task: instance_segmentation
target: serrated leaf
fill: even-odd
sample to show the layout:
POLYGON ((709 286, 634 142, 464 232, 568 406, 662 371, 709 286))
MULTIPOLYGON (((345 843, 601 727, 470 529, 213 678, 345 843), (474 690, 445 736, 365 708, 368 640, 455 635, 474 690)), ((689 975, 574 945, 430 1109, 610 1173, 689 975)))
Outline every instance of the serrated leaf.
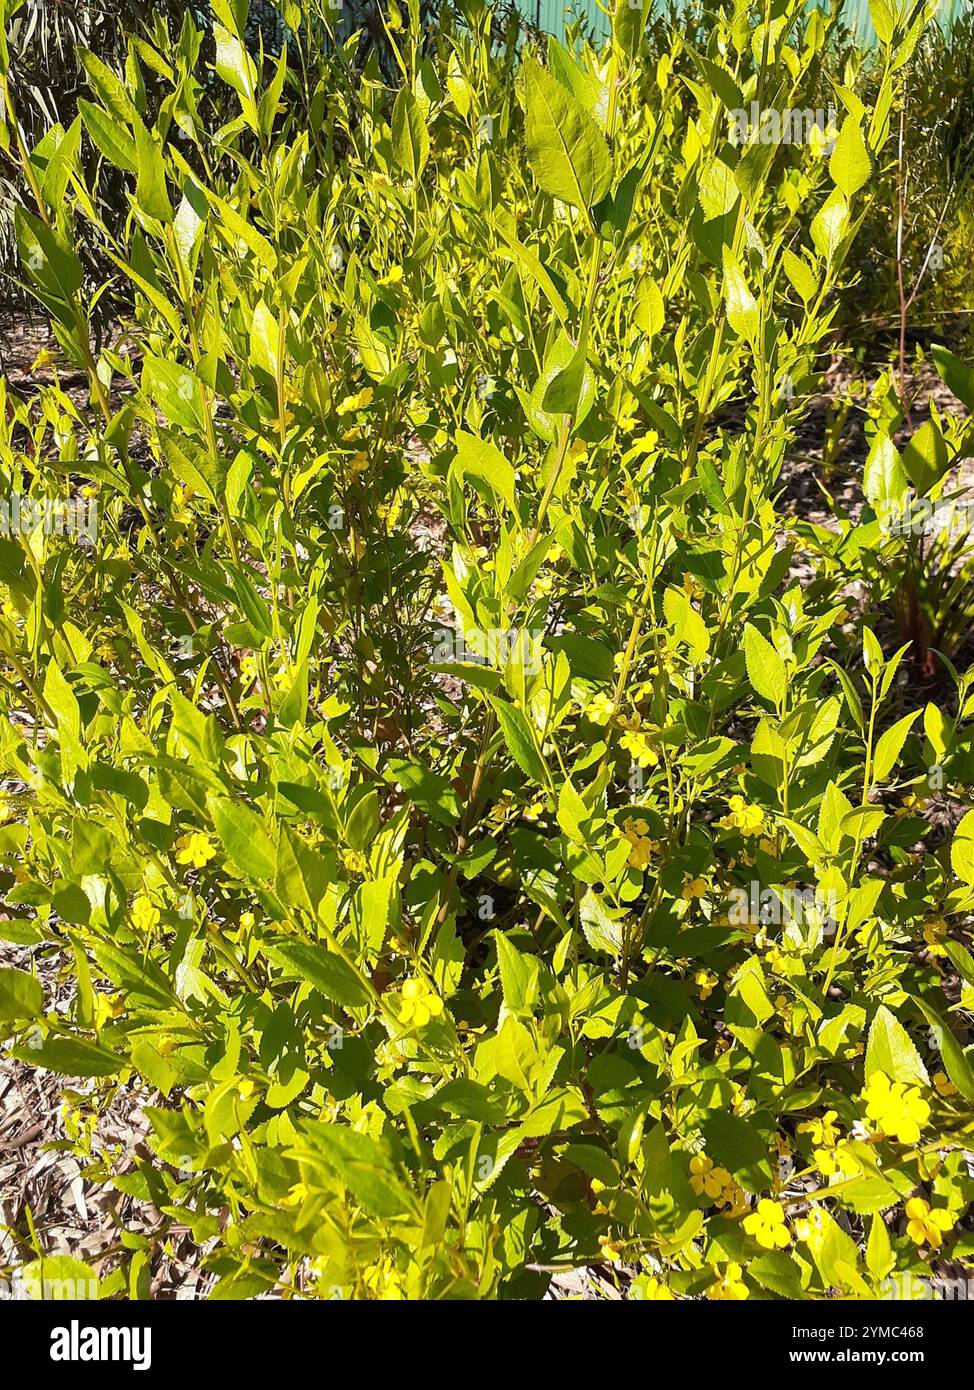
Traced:
POLYGON ((873 775, 876 780, 883 780, 888 776, 897 762, 908 734, 921 711, 917 710, 899 720, 879 738, 876 747, 873 764, 873 775))
POLYGON ((0 969, 0 1021, 7 1022, 37 1018, 43 1015, 43 990, 39 980, 34 976, 23 970, 13 967, 0 969))
POLYGON ((780 707, 784 700, 787 682, 784 661, 775 649, 752 624, 746 624, 744 630, 744 651, 748 678, 756 693, 776 707, 780 707))
POLYGON ((528 164, 538 184, 545 192, 579 209, 589 210, 605 195, 611 183, 612 165, 606 141, 596 122, 572 94, 529 56, 524 65, 525 136, 528 164))
POLYGON ((427 161, 429 150, 429 135, 423 113, 412 91, 404 86, 399 91, 394 105, 392 119, 392 149, 397 164, 413 181, 418 180, 427 161))
POLYGON ((311 984, 313 988, 330 1000, 348 1008, 364 1007, 371 1002, 370 994, 363 982, 349 964, 339 956, 325 947, 287 939, 263 942, 263 949, 289 971, 311 984))
POLYGON ((829 163, 829 172, 834 182, 847 198, 851 198, 867 181, 871 172, 871 165, 858 120, 850 114, 845 119, 837 137, 829 163))
POLYGON ((514 468, 493 441, 483 439, 460 429, 456 437, 457 450, 453 466, 461 477, 472 477, 484 483, 500 498, 504 501, 512 512, 516 511, 514 468))
POLYGON ((215 828, 233 865, 245 875, 258 881, 273 882, 277 864, 275 844, 262 819, 242 803, 226 797, 211 797, 209 805, 215 828))
POLYGON ((974 1071, 960 1043, 951 1030, 948 1023, 929 1005, 920 997, 915 1001, 934 1034, 949 1078, 963 1096, 969 1101, 974 1101, 974 1071))
POLYGON ((910 1085, 929 1085, 929 1077, 917 1051, 904 1027, 885 1005, 880 1005, 869 1029, 865 1061, 865 1075, 867 1083, 874 1073, 883 1071, 890 1080, 910 1085))
POLYGON ((974 887, 974 809, 965 815, 955 830, 951 848, 951 865, 956 876, 970 886, 974 887))
POLYGON ((619 956, 622 950, 622 924, 620 920, 609 913, 602 900, 596 893, 589 889, 585 894, 580 905, 580 919, 584 935, 592 949, 598 952, 619 956))

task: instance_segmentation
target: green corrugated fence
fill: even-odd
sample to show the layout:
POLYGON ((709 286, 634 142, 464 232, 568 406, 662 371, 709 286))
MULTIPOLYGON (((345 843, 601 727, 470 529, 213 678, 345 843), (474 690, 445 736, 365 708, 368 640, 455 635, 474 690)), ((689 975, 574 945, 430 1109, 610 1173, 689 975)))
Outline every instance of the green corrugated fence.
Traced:
MULTIPOLYGON (((545 32, 553 34, 560 39, 564 38, 566 18, 585 19, 590 33, 598 42, 609 33, 611 22, 595 0, 515 0, 516 6, 529 22, 545 32)), ((847 21, 855 30, 861 42, 871 45, 876 41, 870 18, 868 0, 846 0, 843 9, 847 21)), ((974 0, 941 0, 939 16, 942 22, 948 23, 969 9, 974 0)), ((607 8, 611 8, 611 0, 603 0, 607 8)))

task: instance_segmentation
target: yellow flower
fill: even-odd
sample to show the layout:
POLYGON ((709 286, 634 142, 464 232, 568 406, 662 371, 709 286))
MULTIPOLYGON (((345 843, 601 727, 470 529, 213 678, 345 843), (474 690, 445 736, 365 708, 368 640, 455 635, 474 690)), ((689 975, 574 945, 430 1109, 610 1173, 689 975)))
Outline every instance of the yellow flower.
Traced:
POLYGON ((743 1227, 747 1234, 751 1234, 764 1249, 786 1248, 792 1239, 785 1223, 784 1211, 780 1203, 770 1199, 761 1199, 755 1211, 743 1220, 743 1227))
POLYGON ((367 872, 368 865, 365 857, 360 851, 353 849, 343 851, 342 856, 343 862, 346 868, 352 873, 363 875, 367 872))
POLYGON ((627 817, 623 823, 621 833, 633 846, 648 835, 649 826, 644 820, 627 817))
POLYGON ((195 830, 182 836, 176 842, 176 859, 178 863, 198 868, 205 866, 207 862, 215 856, 216 851, 208 836, 195 830))
POLYGON ((693 979, 700 999, 705 1001, 710 995, 718 983, 718 976, 703 967, 694 974, 693 979))
POLYGON ((742 1301, 747 1299, 749 1295, 747 1287, 741 1280, 743 1271, 741 1266, 734 1262, 729 1262, 726 1267, 724 1272, 706 1291, 706 1297, 711 1300, 726 1301, 742 1301))
POLYGON ((943 1209, 932 1210, 928 1202, 922 1198, 914 1197, 905 1203, 905 1213, 908 1219, 907 1234, 919 1246, 925 1244, 934 1249, 939 1249, 943 1242, 943 1234, 952 1229, 954 1222, 949 1213, 943 1209))
POLYGON ((374 391, 372 387, 365 387, 359 392, 344 398, 337 407, 336 413, 340 416, 354 412, 371 404, 374 397, 374 391))
POLYGON ((611 719, 616 709, 615 703, 605 692, 598 692, 592 699, 587 707, 586 712, 588 718, 597 724, 604 725, 611 719))
POLYGON ((649 744, 645 735, 637 731, 627 730, 620 741, 623 749, 630 753, 632 760, 640 766, 645 767, 653 766, 659 761, 658 756, 649 744))
POLYGON ((120 1017, 125 1011, 125 1003, 119 995, 108 995, 99 993, 94 996, 94 1024, 96 1031, 100 1031, 104 1024, 111 1019, 120 1017))
POLYGON ((952 1083, 944 1072, 938 1071, 931 1078, 934 1088, 941 1097, 947 1099, 957 1095, 958 1093, 957 1087, 952 1083))
POLYGON ((814 1146, 819 1146, 830 1148, 834 1147, 840 1133, 834 1123, 837 1117, 837 1111, 829 1110, 822 1117, 800 1123, 797 1127, 798 1133, 805 1132, 813 1136, 811 1141, 814 1146))
POLYGON ((634 1292, 637 1297, 649 1301, 675 1301, 675 1296, 667 1285, 654 1276, 642 1276, 635 1287, 634 1292))
POLYGON ((932 956, 942 956, 946 953, 941 943, 947 934, 947 925, 943 918, 936 918, 928 921, 924 924, 923 931, 924 940, 932 956))
POLYGON ((747 1214, 749 1209, 746 1196, 740 1185, 732 1180, 724 1189, 716 1201, 717 1206, 724 1209, 723 1214, 726 1219, 736 1220, 747 1214))
POLYGON ((350 472, 354 475, 367 470, 369 462, 368 456, 365 452, 360 450, 355 453, 349 461, 349 466, 350 472))
POLYGON ((42 348, 33 361, 29 369, 29 373, 34 373, 42 370, 55 362, 55 354, 46 348, 42 348))
POLYGON ((256 919, 254 912, 246 911, 240 915, 239 924, 240 929, 245 932, 249 932, 254 928, 256 919))
POLYGON ((704 879, 697 877, 685 881, 681 891, 681 897, 686 901, 703 898, 708 893, 707 885, 704 879))
POLYGON ((808 1216, 800 1218, 795 1223, 795 1234, 798 1240, 807 1243, 815 1239, 822 1229, 822 1213, 817 1209, 813 1209, 808 1216))
POLYGON ((655 843, 648 839, 639 839, 632 843, 627 860, 628 865, 638 870, 645 870, 650 863, 655 843))
POLYGON ((492 807, 488 813, 488 819, 498 822, 502 822, 509 815, 513 808, 514 804, 513 798, 510 792, 504 791, 492 807))
POLYGON ((402 1281, 402 1277, 391 1256, 384 1256, 363 1272, 362 1281, 372 1298, 381 1301, 403 1301, 406 1296, 402 1281))
POLYGON ((906 1144, 914 1144, 919 1141, 921 1133, 930 1116, 930 1106, 923 1098, 918 1087, 890 1081, 883 1071, 874 1073, 862 1094, 866 1104, 866 1117, 874 1121, 880 1132, 906 1144))
POLYGON ((744 796, 736 795, 729 798, 729 814, 717 823, 724 829, 739 829, 744 836, 758 837, 764 835, 765 815, 760 807, 746 802, 744 796))
POLYGON ((401 990, 399 1015, 402 1023, 420 1028, 443 1012, 443 1001, 431 988, 427 981, 421 977, 414 977, 405 981, 401 990))
POLYGON ((140 894, 133 902, 131 913, 132 924, 137 930, 148 933, 153 931, 161 919, 161 912, 146 894, 140 894))
POLYGON ((622 1259, 622 1251, 624 1247, 624 1242, 620 1241, 613 1241, 607 1238, 603 1238, 600 1242, 600 1252, 605 1260, 612 1263, 619 1263, 622 1259))
POLYGON ((291 1187, 286 1195, 281 1201, 283 1206, 288 1207, 298 1206, 308 1197, 309 1193, 308 1189, 304 1183, 299 1182, 291 1187))
POLYGON ((714 1166, 713 1162, 706 1154, 696 1154, 690 1160, 690 1185, 698 1196, 706 1196, 712 1200, 718 1200, 725 1189, 733 1184, 733 1179, 726 1169, 714 1166))

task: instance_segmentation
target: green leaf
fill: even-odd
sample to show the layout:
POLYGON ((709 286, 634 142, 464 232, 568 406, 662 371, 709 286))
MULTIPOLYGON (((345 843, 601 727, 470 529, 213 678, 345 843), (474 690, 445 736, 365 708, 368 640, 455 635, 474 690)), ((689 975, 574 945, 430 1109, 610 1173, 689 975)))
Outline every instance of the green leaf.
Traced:
POLYGON ((173 209, 167 192, 165 163, 159 146, 141 121, 137 119, 135 125, 135 139, 138 162, 138 172, 136 188, 136 201, 143 212, 148 216, 165 223, 173 221, 173 209))
POLYGON ((320 904, 334 876, 327 861, 285 824, 280 822, 278 836, 274 890, 283 905, 316 916, 320 904))
POLYGON ((881 1213, 877 1211, 872 1217, 866 1250, 866 1265, 873 1277, 879 1280, 886 1277, 895 1264, 895 1260, 886 1226, 881 1213))
POLYGON ((813 243, 819 253, 830 265, 835 257, 847 229, 849 217, 849 208, 848 203, 840 188, 835 188, 813 219, 810 229, 813 243))
POLYGON ((20 260, 34 281, 53 295, 65 301, 80 289, 83 281, 83 272, 80 260, 74 250, 64 246, 58 237, 39 219, 28 212, 18 202, 14 208, 14 223, 20 260))
POLYGON ((897 762, 909 731, 921 712, 917 710, 896 722, 890 729, 886 730, 877 742, 872 771, 875 780, 883 780, 888 776, 897 762))
POLYGON ((718 1111, 706 1116, 701 1125, 708 1155, 718 1164, 727 1168, 744 1189, 755 1194, 766 1192, 773 1183, 767 1143, 752 1122, 727 1112, 718 1111))
POLYGON ((732 210, 739 197, 739 193, 733 172, 720 158, 712 158, 705 164, 699 180, 698 198, 706 221, 710 221, 723 216, 732 210))
POLYGON ((64 676, 56 660, 51 658, 47 666, 44 683, 44 697, 52 712, 56 716, 58 734, 62 744, 71 747, 79 747, 81 722, 80 707, 71 685, 64 676))
POLYGON ((539 786, 547 787, 549 780, 546 766, 539 752, 526 717, 520 709, 497 696, 490 696, 490 700, 497 716, 507 749, 520 769, 539 786))
POLYGON ((868 1035, 865 1062, 865 1077, 867 1082, 875 1072, 884 1072, 889 1079, 911 1085, 929 1085, 929 1077, 917 1051, 905 1029, 885 1005, 880 1005, 872 1022, 868 1035))
POLYGON ((640 51, 642 38, 652 6, 652 0, 617 0, 613 10, 612 27, 613 43, 620 53, 631 60, 636 58, 640 51))
POLYGON ((212 27, 215 44, 214 69, 220 78, 235 90, 240 101, 243 114, 252 129, 258 129, 258 115, 255 103, 255 93, 257 85, 257 74, 256 67, 246 48, 236 34, 221 24, 217 23, 212 27))
POLYGON ((881 516, 885 510, 902 504, 907 488, 907 480, 902 461, 894 445, 887 435, 880 433, 875 438, 864 465, 863 484, 865 496, 881 516))
POLYGON ((250 337, 250 354, 251 362, 257 365, 273 379, 276 379, 280 346, 280 333, 277 320, 262 298, 254 308, 250 337))
POLYGON ((951 462, 943 435, 935 420, 930 419, 920 426, 905 445, 902 456, 903 466, 907 476, 919 495, 926 495, 944 476, 948 470, 951 462))
POLYGON ((516 511, 514 469, 497 446, 493 443, 460 429, 456 435, 457 451, 452 466, 461 477, 469 476, 480 480, 505 502, 512 512, 516 511))
POLYGON ((386 1145, 367 1134, 354 1130, 344 1125, 305 1120, 299 1133, 307 1139, 313 1158, 320 1158, 364 1207, 375 1216, 388 1220, 416 1211, 415 1198, 400 1176, 386 1145))
POLYGON ((288 939, 263 942, 261 947, 291 973, 308 982, 322 995, 343 1007, 359 1008, 371 1004, 371 996, 362 979, 344 959, 325 947, 288 939))
POLYGON ((599 895, 590 889, 585 894, 580 905, 580 920, 585 938, 594 951, 617 957, 621 954, 623 941, 622 924, 621 919, 610 914, 599 895))
POLYGON ((43 1257, 23 1265, 19 1272, 19 1280, 32 1301, 70 1302, 94 1300, 98 1298, 99 1280, 95 1270, 85 1263, 69 1255, 57 1254, 43 1257))
POLYGON ((262 819, 242 803, 226 797, 212 796, 209 805, 215 828, 233 865, 245 875, 258 881, 271 882, 275 879, 277 860, 274 842, 262 819))
POLYGON ((788 279, 806 305, 816 296, 818 285, 815 277, 807 262, 786 247, 782 254, 782 264, 788 279))
POLYGON ((955 875, 968 885, 974 887, 974 809, 965 815, 955 830, 951 850, 951 864, 955 875))
POLYGON ((777 708, 783 703, 787 686, 787 680, 784 662, 776 650, 752 624, 746 624, 744 631, 744 652, 748 677, 755 692, 777 708))
POLYGON ((537 999, 538 987, 539 963, 536 957, 518 951, 511 943, 503 931, 493 932, 498 958, 504 1003, 512 1013, 530 1012, 537 999))
POLYGON ((596 122, 575 97, 532 58, 528 57, 524 65, 524 101, 526 113, 526 143, 528 164, 538 184, 545 192, 579 209, 589 210, 607 193, 612 177, 612 163, 605 139, 596 122))
POLYGON ((940 376, 950 391, 970 410, 974 410, 974 369, 941 345, 933 344, 930 351, 940 376))
POLYGON ((699 612, 694 607, 688 594, 682 589, 672 586, 664 593, 664 611, 667 621, 673 632, 674 641, 686 644, 695 663, 699 664, 707 654, 710 644, 710 634, 699 612))
POLYGON ((648 276, 644 276, 638 285, 634 313, 634 322, 639 330, 651 338, 662 329, 665 318, 664 304, 660 290, 654 280, 648 276))
POLYGON ((543 410, 555 414, 565 414, 574 416, 577 412, 586 374, 588 342, 588 326, 585 322, 571 357, 567 364, 557 372, 546 388, 542 403, 543 410))
POLYGON ((173 426, 200 433, 203 428, 203 417, 198 380, 192 372, 172 362, 146 354, 142 370, 142 387, 153 403, 173 426))
POLYGON ((8 1022, 37 1018, 43 1015, 43 991, 39 980, 27 972, 13 967, 0 969, 0 1022, 8 1022))
POLYGON ((760 316, 757 303, 749 289, 738 262, 726 244, 723 248, 724 297, 728 322, 736 334, 746 339, 754 346, 759 327, 760 316))
POLYGON ((99 153, 116 167, 128 173, 137 173, 139 168, 137 145, 123 123, 106 111, 83 98, 78 98, 78 109, 91 138, 99 153))
POLYGON ((893 35, 895 28, 897 9, 897 4, 888 4, 886 0, 869 0, 869 6, 870 16, 877 36, 881 44, 888 45, 893 35))
POLYGON ((916 998, 915 1002, 921 1011, 934 1034, 949 1078, 963 1096, 969 1101, 974 1101, 974 1071, 960 1043, 945 1020, 921 998, 916 998))
POLYGON ((269 609, 257 589, 249 573, 240 566, 227 564, 227 569, 241 609, 246 619, 261 636, 268 638, 274 635, 273 623, 269 609))
POLYGON ((26 1063, 43 1067, 60 1075, 82 1077, 90 1077, 114 1075, 125 1065, 124 1059, 98 1045, 74 1037, 46 1038, 39 1046, 26 1045, 12 1050, 11 1054, 26 1063))
POLYGON ((871 165, 858 121, 850 113, 843 123, 829 161, 829 172, 834 182, 847 198, 851 198, 868 180, 871 170, 871 165))
POLYGON ((429 149, 429 136, 422 111, 412 91, 404 86, 399 91, 394 105, 392 119, 392 149, 397 165, 414 181, 418 180, 427 160, 429 149))

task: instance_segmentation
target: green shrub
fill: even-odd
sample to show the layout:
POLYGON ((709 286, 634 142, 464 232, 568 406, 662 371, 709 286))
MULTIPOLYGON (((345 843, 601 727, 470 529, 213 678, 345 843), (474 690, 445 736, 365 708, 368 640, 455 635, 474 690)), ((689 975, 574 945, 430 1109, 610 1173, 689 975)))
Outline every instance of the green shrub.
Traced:
MULTIPOLYGON (((837 127, 793 145, 731 142, 735 111, 815 109, 827 23, 796 0, 720 12, 697 50, 673 30, 666 53, 647 63, 638 12, 622 0, 607 50, 534 54, 474 0, 430 36, 414 2, 386 14, 401 83, 389 91, 375 59, 317 44, 311 11, 283 10, 294 38, 278 60, 247 53, 241 0, 214 0, 217 76, 238 96, 239 114, 214 129, 195 28, 132 40, 122 75, 89 58, 81 121, 23 157, 20 266, 49 315, 65 370, 85 374, 90 400, 53 381, 0 411, 3 485, 29 519, 0 542, 2 681, 4 935, 28 968, 0 972, 0 1025, 14 1058, 92 1083, 72 1100, 87 1170, 163 1213, 157 1234, 103 1277, 101 1294, 135 1293, 171 1222, 190 1227, 222 1296, 536 1297, 557 1269, 605 1263, 640 1297, 864 1296, 946 1254, 965 1260, 973 1072, 961 1041, 974 1005, 974 964, 961 938, 974 898, 974 813, 944 840, 917 813, 931 763, 942 764, 971 716, 965 676, 957 719, 899 708, 902 649, 889 656, 845 596, 862 556, 818 534, 811 579, 796 572, 809 540, 775 512, 782 464, 806 408, 894 115, 895 72, 921 33, 924 11, 883 25, 882 74, 864 108, 853 55, 836 87, 837 127), (152 1158, 88 1149, 86 1123, 122 1087, 143 1087, 152 1158), (83 233, 117 268, 109 284, 86 284, 73 246, 83 233), (118 302, 119 330, 95 358, 87 318, 102 296, 118 302), (72 977, 71 1013, 53 1012, 30 960, 72 977), (106 218, 99 189, 125 174, 127 216, 106 218), (67 514, 77 533, 97 503, 96 543, 42 523, 67 514), (149 110, 144 71, 169 89, 149 110)), ((7 74, 4 148, 18 156, 15 82, 7 74)))

